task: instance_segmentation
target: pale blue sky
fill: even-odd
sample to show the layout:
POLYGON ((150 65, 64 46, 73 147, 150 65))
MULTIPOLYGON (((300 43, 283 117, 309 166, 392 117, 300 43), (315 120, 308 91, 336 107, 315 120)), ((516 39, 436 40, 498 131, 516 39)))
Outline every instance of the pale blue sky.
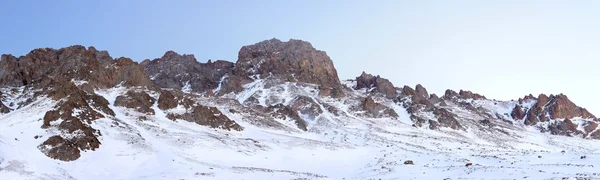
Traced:
POLYGON ((108 50, 113 57, 126 56, 138 61, 160 57, 166 50, 174 50, 180 53, 194 54, 202 63, 208 59, 223 59, 235 62, 240 47, 273 37, 284 40, 294 38, 309 41, 318 49, 326 51, 333 60, 342 79, 354 78, 364 71, 388 78, 397 86, 422 84, 432 92, 442 95, 445 89, 466 89, 483 94, 490 98, 509 100, 518 98, 530 93, 565 93, 576 103, 600 115, 599 89, 600 41, 600 1, 395 1, 213 1, 93 1, 46 1, 4 0, 0 3, 0 53, 23 55, 35 48, 44 47, 57 48, 77 44, 108 50))

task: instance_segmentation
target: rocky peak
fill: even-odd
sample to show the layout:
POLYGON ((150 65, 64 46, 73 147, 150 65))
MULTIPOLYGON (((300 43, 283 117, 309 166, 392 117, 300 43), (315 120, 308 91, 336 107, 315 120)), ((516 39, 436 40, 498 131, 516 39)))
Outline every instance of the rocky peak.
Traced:
POLYGON ((415 89, 417 94, 417 95, 421 96, 425 98, 430 98, 430 96, 428 92, 421 84, 417 84, 415 89))
POLYGON ((575 117, 590 118, 595 118, 595 116, 590 113, 584 108, 579 107, 569 100, 567 96, 563 94, 557 95, 551 95, 548 102, 545 107, 549 113, 552 119, 560 118, 564 118, 571 119, 575 117))
POLYGON ((476 99, 474 100, 486 99, 486 97, 478 94, 476 93, 472 93, 471 91, 461 90, 459 92, 460 97, 466 99, 476 99))
POLYGON ((445 95, 441 98, 448 99, 458 98, 463 99, 473 99, 477 100, 486 99, 486 97, 482 95, 476 93, 470 92, 472 91, 463 90, 461 89, 458 93, 455 91, 449 89, 445 91, 445 95))
POLYGON ((383 93, 385 97, 389 99, 396 97, 397 93, 396 94, 396 89, 392 83, 388 80, 379 76, 374 76, 370 74, 363 72, 360 77, 356 77, 356 85, 355 89, 359 89, 366 88, 375 92, 383 93))
POLYGON ((161 88, 170 88, 181 89, 185 91, 200 92, 211 92, 219 87, 224 76, 232 71, 234 64, 230 62, 219 60, 215 62, 210 61, 206 63, 199 63, 193 55, 181 55, 173 51, 167 51, 161 58, 150 60, 144 60, 141 64, 148 73, 154 83, 161 88))
POLYGON ((241 76, 245 77, 257 75, 261 78, 272 76, 277 76, 287 81, 296 81, 317 84, 323 86, 340 88, 341 84, 334 66, 333 62, 325 52, 317 50, 308 42, 299 40, 292 39, 287 42, 283 42, 277 39, 271 39, 254 44, 242 47, 239 53, 235 68, 233 72, 237 76, 241 76))
POLYGON ((71 80, 85 81, 88 86, 98 88, 110 88, 122 83, 127 86, 142 86, 151 88, 155 85, 149 80, 147 75, 144 70, 139 67, 138 64, 127 58, 120 58, 113 61, 106 51, 99 51, 92 47, 86 50, 85 46, 75 45, 57 50, 49 48, 36 49, 24 56, 17 58, 10 55, 3 55, 0 64, 0 86, 22 86, 41 81, 44 77, 50 77, 58 81, 73 81, 71 80))

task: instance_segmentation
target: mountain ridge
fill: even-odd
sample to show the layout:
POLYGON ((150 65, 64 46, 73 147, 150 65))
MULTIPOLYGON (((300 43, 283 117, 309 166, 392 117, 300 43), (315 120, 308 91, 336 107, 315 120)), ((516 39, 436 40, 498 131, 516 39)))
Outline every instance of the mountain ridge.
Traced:
MULTIPOLYGON (((460 143, 474 135, 499 148, 511 147, 510 142, 525 142, 523 134, 535 133, 587 139, 600 139, 599 119, 585 109, 576 105, 565 95, 529 95, 514 101, 497 101, 467 90, 446 90, 442 96, 431 94, 421 85, 397 87, 385 78, 364 72, 354 79, 340 81, 333 62, 325 52, 315 49, 309 42, 292 39, 286 42, 271 39, 241 48, 236 63, 222 60, 199 63, 193 55, 180 54, 168 50, 162 57, 138 63, 128 58, 111 58, 108 52, 76 45, 60 49, 42 48, 33 50, 25 56, 2 55, 0 62, 0 121, 18 125, 21 117, 27 126, 38 128, 28 130, 36 136, 34 141, 24 143, 23 148, 34 148, 51 159, 76 162, 104 151, 120 139, 110 139, 123 136, 146 143, 157 137, 147 136, 155 127, 181 140, 180 132, 167 130, 173 123, 210 128, 218 134, 221 143, 237 142, 247 133, 278 131, 286 136, 322 136, 328 138, 317 141, 306 137, 306 141, 343 147, 357 145, 347 137, 362 136, 377 140, 365 144, 376 147, 386 142, 388 146, 400 143, 379 135, 399 136, 385 127, 396 128, 401 127, 426 138, 441 133, 460 143), (128 130, 138 133, 117 135, 116 130, 128 130), (331 136, 342 132, 346 133, 343 137, 331 136), (368 129, 357 130, 352 128, 364 126, 368 129), (167 127, 153 124, 167 124, 167 127)), ((267 146, 253 141, 259 149, 267 146)), ((468 142, 480 146, 477 142, 468 142)))

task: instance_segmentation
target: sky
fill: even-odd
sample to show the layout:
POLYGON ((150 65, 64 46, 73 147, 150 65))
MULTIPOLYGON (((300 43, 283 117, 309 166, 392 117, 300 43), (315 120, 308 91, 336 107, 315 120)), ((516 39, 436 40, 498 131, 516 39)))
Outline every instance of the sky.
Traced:
POLYGON ((33 49, 44 47, 59 48, 77 44, 108 50, 112 57, 129 57, 137 61, 161 57, 166 51, 171 50, 184 54, 193 54, 201 62, 220 59, 236 61, 240 47, 268 39, 277 38, 286 41, 291 38, 309 41, 316 48, 327 52, 333 61, 341 79, 352 79, 364 71, 389 79, 396 86, 423 84, 431 93, 442 95, 446 89, 467 90, 482 94, 491 99, 506 100, 517 99, 528 94, 565 94, 578 105, 600 115, 599 81, 600 51, 600 1, 510 1, 482 1, 474 0, 444 1, 405 1, 401 0, 377 1, 332 0, 328 1, 313 0, 295 1, 264 0, 214 1, 181 0, 169 1, 139 0, 79 1, 71 0, 59 1, 3 0, 0 4, 0 54, 24 55, 33 49))

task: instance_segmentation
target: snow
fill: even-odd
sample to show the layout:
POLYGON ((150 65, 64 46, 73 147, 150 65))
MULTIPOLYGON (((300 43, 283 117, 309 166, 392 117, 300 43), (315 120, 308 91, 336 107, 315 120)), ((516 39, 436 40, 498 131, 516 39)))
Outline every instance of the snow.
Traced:
MULTIPOLYGON (((412 127, 410 116, 403 107, 388 100, 375 98, 377 102, 391 106, 399 115, 398 120, 360 118, 351 114, 349 99, 336 99, 317 97, 318 91, 313 86, 296 83, 283 83, 268 87, 269 80, 262 79, 246 85, 244 91, 235 95, 234 100, 243 103, 253 96, 259 99, 259 104, 288 103, 299 95, 311 97, 323 108, 325 103, 341 110, 344 115, 336 116, 326 111, 310 122, 309 132, 279 130, 256 125, 245 114, 227 112, 232 104, 220 104, 210 99, 194 99, 201 103, 217 106, 224 114, 245 128, 242 132, 213 129, 185 121, 172 121, 165 117, 167 113, 186 112, 182 106, 164 112, 154 105, 155 115, 148 115, 148 120, 140 121, 137 117, 141 115, 125 108, 112 105, 117 96, 124 94, 129 90, 123 87, 96 90, 96 93, 106 98, 117 115, 96 120, 90 125, 103 133, 99 138, 102 144, 97 150, 83 152, 80 159, 70 162, 57 161, 47 157, 36 147, 58 130, 40 128, 44 114, 57 103, 47 98, 41 98, 27 106, 0 116, 0 179, 303 179, 492 179, 496 178, 507 179, 543 179, 569 177, 600 178, 596 168, 600 165, 600 141, 579 138, 549 135, 529 127, 495 127, 505 130, 509 135, 475 128, 478 117, 459 109, 449 109, 465 119, 462 123, 469 128, 465 132, 448 129, 434 130, 412 127), (407 160, 413 160, 414 165, 402 164, 407 160), (464 167, 467 162, 473 163, 472 167, 464 167)), ((474 104, 498 114, 510 113, 516 102, 475 101, 474 104)), ((291 128, 296 128, 290 121, 276 120, 291 128)), ((366 96, 361 92, 353 92, 348 96, 366 96)), ((578 124, 585 123, 586 119, 573 119, 578 124)), ((23 101, 17 97, 10 101, 23 101)), ((155 99, 159 94, 150 93, 155 99)))

